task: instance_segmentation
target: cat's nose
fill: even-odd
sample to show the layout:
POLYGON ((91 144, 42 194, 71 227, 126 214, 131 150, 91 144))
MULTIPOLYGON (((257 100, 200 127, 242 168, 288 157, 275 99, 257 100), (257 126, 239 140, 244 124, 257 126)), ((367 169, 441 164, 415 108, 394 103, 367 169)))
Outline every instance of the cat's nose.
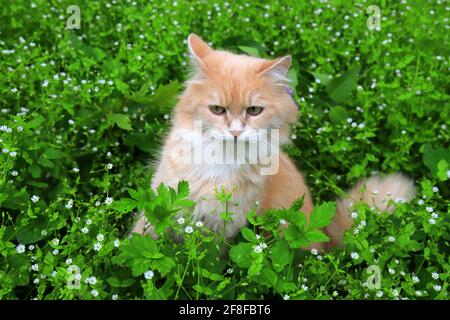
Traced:
POLYGON ((244 130, 227 130, 235 137, 233 138, 238 138, 243 131, 244 130))

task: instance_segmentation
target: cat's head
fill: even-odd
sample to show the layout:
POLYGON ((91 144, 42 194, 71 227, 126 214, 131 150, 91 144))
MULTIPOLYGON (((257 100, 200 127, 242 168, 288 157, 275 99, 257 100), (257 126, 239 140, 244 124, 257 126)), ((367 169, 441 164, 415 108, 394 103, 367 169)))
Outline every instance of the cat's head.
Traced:
POLYGON ((193 74, 186 84, 186 88, 176 109, 176 122, 185 127, 190 127, 195 120, 202 121, 203 130, 205 134, 227 140, 251 140, 255 138, 259 129, 278 129, 281 144, 289 141, 289 124, 295 122, 298 110, 296 105, 289 93, 288 82, 286 77, 291 61, 290 56, 269 60, 244 55, 240 55, 225 51, 214 50, 194 33, 188 37, 188 43, 193 69, 193 74))

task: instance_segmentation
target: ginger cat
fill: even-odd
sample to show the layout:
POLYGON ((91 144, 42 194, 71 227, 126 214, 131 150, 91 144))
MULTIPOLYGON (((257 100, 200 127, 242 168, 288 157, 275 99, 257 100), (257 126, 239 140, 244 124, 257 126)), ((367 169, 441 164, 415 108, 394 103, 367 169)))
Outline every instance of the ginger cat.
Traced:
MULTIPOLYGON (((270 208, 286 208, 291 206, 292 202, 304 195, 304 205, 302 210, 309 217, 313 207, 312 199, 303 177, 289 158, 260 133, 261 129, 277 129, 278 141, 281 145, 289 142, 289 125, 297 121, 298 108, 289 93, 286 75, 291 63, 291 56, 269 60, 212 49, 194 33, 187 38, 193 67, 193 75, 188 81, 175 109, 172 127, 164 144, 160 161, 152 182, 153 190, 161 183, 175 188, 180 180, 188 181, 190 188, 190 198, 197 203, 193 213, 196 220, 201 220, 210 229, 229 238, 233 237, 246 223, 246 214, 252 209, 261 214, 270 208), (205 151, 215 153, 227 142, 224 153, 234 153, 236 145, 242 146, 246 140, 264 150, 271 150, 276 157, 278 169, 270 174, 261 174, 262 163, 238 163, 237 158, 248 161, 248 155, 239 155, 230 163, 213 163, 209 161, 194 161, 185 146, 193 146, 205 151), (222 204, 215 198, 215 188, 223 188, 231 192, 236 205, 230 209, 234 214, 232 222, 227 224, 225 229, 220 214, 223 210, 222 204), (196 124, 201 123, 200 130, 196 124)), ((340 246, 345 231, 353 224, 348 212, 353 202, 363 201, 384 211, 392 211, 392 206, 388 207, 387 200, 408 201, 414 196, 414 183, 398 173, 385 178, 373 177, 360 182, 348 194, 348 198, 337 201, 337 212, 332 224, 325 229, 331 240, 327 246, 340 246)), ((138 233, 152 233, 146 226, 145 216, 141 215, 133 230, 138 233)))

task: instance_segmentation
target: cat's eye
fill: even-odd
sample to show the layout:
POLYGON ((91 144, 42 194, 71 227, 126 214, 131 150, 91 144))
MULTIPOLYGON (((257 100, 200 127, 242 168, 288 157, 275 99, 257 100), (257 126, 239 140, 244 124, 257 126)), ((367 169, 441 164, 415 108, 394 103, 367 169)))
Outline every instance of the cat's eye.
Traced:
POLYGON ((260 112, 262 112, 264 108, 259 106, 251 106, 246 109, 247 114, 248 114, 252 116, 256 116, 260 114, 262 113, 260 112))
POLYGON ((209 108, 211 112, 217 115, 222 115, 226 113, 226 109, 224 107, 216 105, 210 105, 209 108))

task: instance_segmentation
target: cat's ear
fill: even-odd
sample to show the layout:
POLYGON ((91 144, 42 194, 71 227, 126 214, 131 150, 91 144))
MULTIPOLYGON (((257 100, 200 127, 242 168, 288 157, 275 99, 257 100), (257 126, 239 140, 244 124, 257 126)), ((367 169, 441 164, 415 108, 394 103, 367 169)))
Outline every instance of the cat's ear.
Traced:
POLYGON ((201 63, 202 63, 204 58, 208 55, 213 52, 213 49, 197 35, 193 33, 191 33, 188 38, 188 45, 192 60, 196 60, 196 62, 201 63))
POLYGON ((288 72, 290 66, 292 61, 292 59, 290 55, 276 59, 272 60, 265 60, 261 65, 258 70, 258 76, 265 74, 270 75, 274 75, 278 77, 285 77, 288 72))

